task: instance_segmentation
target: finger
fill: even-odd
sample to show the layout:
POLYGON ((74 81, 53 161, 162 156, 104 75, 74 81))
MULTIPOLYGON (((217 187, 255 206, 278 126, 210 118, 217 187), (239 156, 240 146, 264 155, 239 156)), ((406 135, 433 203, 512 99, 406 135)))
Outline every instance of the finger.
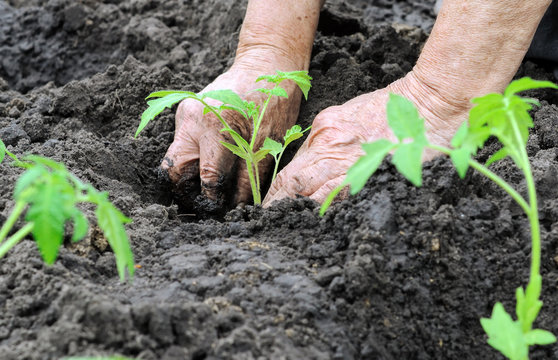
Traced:
POLYGON ((316 192, 322 186, 334 178, 345 176, 344 172, 348 167, 345 159, 328 155, 328 157, 320 159, 315 156, 313 152, 308 152, 296 158, 279 173, 269 192, 264 201, 264 208, 276 201, 286 197, 295 197, 296 195, 309 196, 316 192))
POLYGON ((216 130, 209 130, 200 137, 200 142, 199 174, 201 182, 202 193, 208 198, 215 201, 224 201, 224 195, 228 192, 226 188, 231 185, 231 181, 232 172, 237 160, 235 155, 222 145, 220 141, 225 141, 221 133, 216 130))
POLYGON ((162 171, 168 174, 170 180, 175 184, 181 181, 186 181, 198 177, 199 151, 198 135, 197 132, 196 119, 201 116, 202 110, 197 102, 190 100, 184 100, 179 105, 175 117, 175 134, 173 142, 168 149, 160 167, 162 171))
MULTIPOLYGON (((337 177, 328 181, 312 194, 309 197, 314 200, 321 204, 329 195, 334 189, 342 183, 344 177, 337 177)), ((342 191, 335 197, 335 200, 342 200, 348 196, 348 191, 342 191)))
POLYGON ((180 181, 189 180, 198 176, 199 147, 196 141, 188 134, 180 134, 180 132, 175 135, 173 143, 170 146, 160 166, 161 170, 167 173, 170 179, 173 183, 177 183, 180 181))

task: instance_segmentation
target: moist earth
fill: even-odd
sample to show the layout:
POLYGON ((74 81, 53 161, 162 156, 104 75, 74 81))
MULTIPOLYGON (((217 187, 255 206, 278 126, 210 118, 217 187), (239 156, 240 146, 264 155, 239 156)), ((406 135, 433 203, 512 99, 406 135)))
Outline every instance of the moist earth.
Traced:
MULTIPOLYGON (((82 242, 70 245, 69 236, 54 266, 44 266, 34 242, 27 238, 0 261, 0 353, 3 360, 59 359, 68 356, 122 355, 142 359, 502 359, 487 343, 478 319, 489 316, 497 300, 513 313, 515 289, 528 281, 530 242, 528 223, 520 208, 495 185, 471 170, 461 181, 446 157, 425 163, 423 187, 413 187, 386 161, 360 194, 335 204, 323 218, 318 217, 318 204, 306 198, 286 199, 267 209, 250 206, 226 210, 224 216, 207 216, 200 201, 197 208, 182 204, 158 172, 158 166, 174 135, 173 113, 168 110, 137 139, 132 139, 148 93, 156 89, 173 88, 198 91, 231 64, 246 2, 237 0, 175 1, 143 0, 102 0, 0 1, 0 137, 15 154, 40 154, 65 163, 76 176, 109 193, 116 206, 134 221, 127 227, 138 269, 132 282, 119 283, 113 254, 95 225, 82 242)), ((333 1, 326 2, 314 46, 310 72, 314 80, 309 100, 302 105, 299 123, 306 127, 320 110, 389 84, 412 68, 434 19, 433 1, 333 1)), ((533 111, 535 122, 528 148, 538 189, 542 229, 543 308, 535 325, 558 334, 558 113, 556 92, 538 91, 527 94, 541 99, 542 106, 533 111)), ((4 221, 14 204, 11 195, 20 170, 5 161, 0 167, 0 222, 4 221)), ((525 186, 513 164, 505 159, 492 168, 524 194, 525 186)), ((551 67, 526 61, 516 75, 552 80, 551 67)), ((532 348, 532 359, 558 358, 558 345, 532 348)), ((498 147, 493 143, 478 156, 483 161, 498 147)))

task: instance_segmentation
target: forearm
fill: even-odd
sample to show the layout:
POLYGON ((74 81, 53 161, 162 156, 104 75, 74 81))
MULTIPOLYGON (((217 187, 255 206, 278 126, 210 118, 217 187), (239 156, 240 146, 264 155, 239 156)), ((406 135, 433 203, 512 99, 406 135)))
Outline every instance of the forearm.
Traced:
POLYGON ((435 25, 412 74, 425 86, 425 91, 429 91, 457 107, 468 106, 471 98, 489 93, 502 91, 516 72, 530 44, 537 27, 551 0, 490 0, 444 0, 435 25))
POLYGON ((241 66, 245 62, 253 67, 255 57, 264 64, 282 64, 285 71, 308 69, 314 37, 323 0, 249 0, 246 15, 241 29, 235 63, 241 66))

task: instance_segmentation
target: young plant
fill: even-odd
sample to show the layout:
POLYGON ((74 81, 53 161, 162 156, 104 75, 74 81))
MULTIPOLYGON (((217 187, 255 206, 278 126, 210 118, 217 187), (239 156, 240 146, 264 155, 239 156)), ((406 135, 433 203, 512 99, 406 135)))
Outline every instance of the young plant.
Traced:
POLYGON ((131 279, 134 272, 134 260, 124 225, 131 221, 118 210, 108 199, 108 193, 95 190, 91 185, 82 183, 79 179, 69 172, 64 165, 47 158, 33 155, 26 156, 22 160, 7 150, 5 145, 0 139, 0 163, 7 155, 13 159, 14 165, 26 169, 16 182, 13 195, 16 205, 0 229, 0 259, 27 235, 31 233, 37 244, 43 260, 48 264, 52 264, 56 260, 59 249, 63 242, 66 222, 71 222, 73 226, 72 242, 80 241, 87 233, 89 225, 87 218, 77 206, 81 203, 88 203, 96 205, 95 213, 98 225, 103 231, 105 236, 115 255, 118 272, 122 282, 126 277, 126 270, 131 279), (12 235, 8 237, 16 222, 25 213, 26 224, 12 235))
POLYGON ((136 138, 147 124, 165 109, 185 99, 194 99, 204 104, 203 115, 210 113, 216 116, 223 126, 222 132, 226 132, 231 136, 235 143, 233 144, 222 141, 221 144, 246 162, 254 203, 261 204, 261 190, 258 164, 271 152, 276 160, 276 169, 284 148, 288 145, 287 139, 291 142, 301 137, 302 133, 299 126, 295 125, 288 131, 281 151, 275 152, 278 148, 272 140, 268 138, 264 141, 264 146, 259 149, 254 149, 259 129, 272 96, 288 97, 286 90, 279 85, 282 81, 289 80, 294 81, 302 91, 306 100, 311 86, 310 82, 311 78, 306 71, 283 72, 278 71, 273 75, 266 75, 258 77, 256 82, 264 80, 274 85, 271 89, 261 88, 252 90, 268 95, 262 106, 258 106, 252 101, 244 100, 232 90, 216 90, 198 94, 187 91, 164 90, 152 93, 145 99, 158 98, 148 101, 148 107, 142 115, 140 124, 135 134, 136 138), (231 128, 222 115, 223 110, 232 110, 240 113, 243 117, 252 122, 252 135, 249 142, 231 128), (207 102, 207 98, 219 101, 221 105, 211 105, 207 102))
POLYGON ((388 153, 393 152, 392 162, 400 173, 416 186, 420 186, 422 181, 422 168, 421 159, 424 148, 430 148, 449 155, 460 177, 464 177, 470 166, 493 181, 510 195, 524 211, 530 222, 532 246, 530 277, 526 289, 519 287, 516 292, 516 311, 517 320, 513 320, 500 302, 495 304, 491 318, 481 318, 481 324, 488 336, 488 343, 511 360, 528 360, 529 346, 550 344, 556 342, 556 337, 548 331, 531 328, 542 306, 540 298, 542 279, 540 272, 541 250, 538 211, 535 185, 526 150, 529 128, 533 127, 533 122, 528 112, 535 105, 540 105, 536 99, 518 97, 517 93, 527 90, 541 88, 551 88, 558 89, 557 85, 547 81, 536 81, 529 78, 523 78, 511 83, 503 94, 491 94, 471 100, 475 105, 470 112, 468 124, 463 124, 452 139, 450 148, 429 143, 425 135, 424 120, 420 118, 418 111, 410 101, 398 95, 391 94, 387 107, 388 124, 399 141, 395 143, 385 139, 362 145, 365 153, 348 171, 345 181, 329 195, 321 209, 322 216, 342 187, 350 185, 350 193, 355 194, 361 190, 369 178, 376 170, 388 153), (500 177, 488 169, 488 165, 509 156, 524 175, 528 191, 528 198, 524 198, 500 177), (503 146, 483 165, 472 159, 490 136, 495 136, 503 146))
POLYGON ((261 149, 264 150, 269 150, 269 154, 274 158, 275 164, 271 182, 275 180, 277 173, 279 164, 282 156, 288 145, 292 142, 302 137, 305 132, 311 129, 311 126, 303 130, 299 125, 295 125, 290 129, 288 130, 283 138, 284 140, 284 145, 270 138, 266 138, 261 149))

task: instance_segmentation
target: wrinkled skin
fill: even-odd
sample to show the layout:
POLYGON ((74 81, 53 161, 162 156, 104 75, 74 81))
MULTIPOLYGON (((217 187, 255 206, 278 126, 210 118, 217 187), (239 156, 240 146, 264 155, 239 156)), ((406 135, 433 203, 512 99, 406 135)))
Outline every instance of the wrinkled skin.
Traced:
MULTIPOLYGON (((400 94, 420 105, 419 110, 422 116, 427 119, 425 125, 429 139, 434 143, 447 145, 456 129, 466 118, 468 107, 454 107, 450 104, 442 104, 433 99, 426 100, 427 91, 417 91, 421 85, 411 72, 406 77, 395 82, 383 89, 356 97, 342 105, 324 109, 315 119, 310 134, 293 159, 278 175, 264 200, 264 207, 277 200, 297 194, 307 196, 319 202, 323 201, 333 189, 344 180, 347 170, 363 153, 362 144, 384 138, 396 142, 397 140, 387 125, 386 116, 386 106, 390 93, 400 94), (436 114, 436 109, 443 110, 436 114)), ((436 154, 431 151, 424 151, 423 160, 431 159, 436 154)))
MULTIPOLYGON (((313 124, 313 129, 291 163, 279 173, 264 201, 266 207, 276 200, 301 194, 321 202, 333 188, 342 182, 347 170, 362 153, 361 143, 392 136, 386 124, 385 108, 389 92, 400 94, 412 100, 426 121, 427 136, 433 144, 446 145, 455 131, 465 119, 473 98, 492 92, 501 92, 513 77, 527 51, 537 27, 551 0, 535 0, 519 2, 512 0, 489 1, 483 0, 444 0, 435 25, 414 69, 408 75, 385 88, 356 98, 342 105, 326 109, 319 114, 313 124)), ((259 74, 272 73, 277 69, 287 71, 307 69, 320 8, 324 2, 320 0, 249 0, 247 12, 240 35, 237 59, 244 56, 244 66, 235 66, 205 89, 229 88, 243 94, 255 86, 253 81, 259 74), (263 62, 267 67, 253 71, 263 62)), ((221 126, 212 116, 201 117, 201 105, 185 101, 180 105, 177 115, 176 137, 162 165, 175 183, 201 178, 203 194, 212 199, 223 198, 222 190, 228 174, 234 174, 237 161, 218 141, 227 138, 218 132, 221 126)), ((295 121, 299 109, 300 91, 289 87, 289 100, 274 100, 269 109, 269 116, 259 135, 259 144, 267 135, 278 140, 295 121)), ((247 202, 250 198, 250 189, 244 164, 239 164, 236 185, 235 203, 247 202)), ((228 122, 246 138, 250 135, 250 125, 236 115, 227 114, 228 122)), ((270 163, 261 163, 262 172, 267 173, 270 163)), ((431 157, 433 153, 426 153, 424 159, 431 157)))
MULTIPOLYGON (((210 199, 218 201, 224 196, 223 189, 232 186, 236 188, 234 203, 245 203, 251 201, 252 195, 245 161, 239 158, 219 143, 223 141, 235 144, 228 134, 221 132, 223 126, 214 114, 202 115, 203 105, 196 100, 188 99, 179 104, 175 121, 176 130, 174 139, 160 167, 167 172, 172 182, 176 183, 201 180, 202 193, 210 199), (237 175, 231 178, 230 174, 237 175)), ((300 104, 301 92, 291 82, 284 82, 280 84, 289 94, 289 99, 272 97, 258 133, 255 149, 260 149, 266 136, 279 141, 289 127, 295 124, 300 104)), ((254 89, 271 86, 264 81, 256 83, 257 77, 263 74, 273 74, 275 70, 264 71, 242 66, 233 66, 230 70, 218 77, 215 81, 205 88, 202 92, 221 89, 231 89, 246 99, 260 105, 264 102, 267 96, 258 92, 250 92, 254 89)), ((251 139, 253 127, 252 121, 246 119, 234 111, 225 111, 223 116, 229 125, 247 140, 251 139)), ((273 159, 269 156, 260 163, 260 176, 265 180, 273 159)))

